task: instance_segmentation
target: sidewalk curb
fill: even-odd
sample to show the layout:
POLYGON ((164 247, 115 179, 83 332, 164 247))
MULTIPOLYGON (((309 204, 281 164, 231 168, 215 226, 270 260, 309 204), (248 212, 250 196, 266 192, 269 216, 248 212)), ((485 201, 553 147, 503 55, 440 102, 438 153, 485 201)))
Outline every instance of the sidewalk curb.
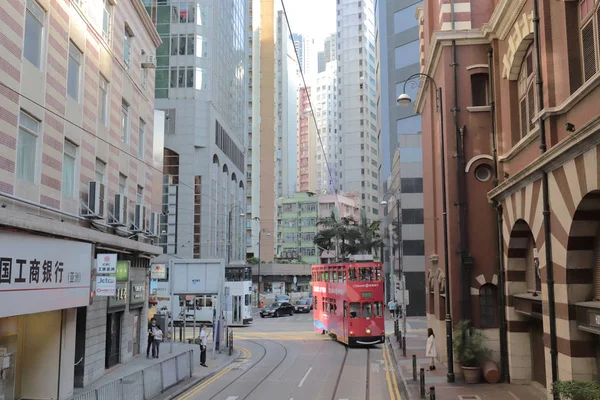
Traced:
POLYGON ((393 355, 393 361, 395 368, 397 372, 397 376, 399 375, 403 385, 401 390, 402 394, 407 399, 411 399, 413 398, 410 393, 406 379, 401 369, 398 364, 398 356, 394 347, 391 341, 391 336, 387 336, 387 343, 393 355))
MULTIPOLYGON (((194 379, 190 382, 176 391, 176 392, 161 400, 171 400, 183 394, 204 381, 210 379, 218 373, 232 364, 241 354, 240 350, 234 350, 230 361, 227 362, 214 371, 207 375, 199 378, 194 379)), ((158 398, 158 394, 155 398, 158 398)))

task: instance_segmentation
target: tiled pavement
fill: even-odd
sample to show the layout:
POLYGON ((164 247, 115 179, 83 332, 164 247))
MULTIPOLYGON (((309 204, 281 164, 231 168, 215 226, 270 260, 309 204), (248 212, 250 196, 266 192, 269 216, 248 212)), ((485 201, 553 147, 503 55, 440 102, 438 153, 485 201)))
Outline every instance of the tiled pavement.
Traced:
POLYGON ((406 358, 402 356, 402 351, 399 347, 392 330, 388 338, 398 365, 400 377, 406 389, 405 395, 410 399, 420 399, 419 369, 425 367, 425 377, 426 399, 430 398, 429 393, 431 385, 435 387, 435 400, 547 400, 547 395, 545 390, 532 385, 490 384, 485 383, 475 384, 466 384, 462 380, 450 385, 446 380, 447 368, 443 363, 436 362, 436 371, 427 371, 429 364, 429 359, 425 357, 425 347, 427 338, 424 318, 409 318, 413 325, 421 328, 410 329, 410 321, 407 331, 406 358), (414 353, 417 357, 417 380, 413 382, 412 357, 414 353))

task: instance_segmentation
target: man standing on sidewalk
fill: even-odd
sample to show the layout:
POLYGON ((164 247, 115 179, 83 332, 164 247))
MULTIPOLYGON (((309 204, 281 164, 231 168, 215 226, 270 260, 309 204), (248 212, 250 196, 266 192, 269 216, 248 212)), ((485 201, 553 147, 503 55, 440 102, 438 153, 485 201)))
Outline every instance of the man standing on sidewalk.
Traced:
POLYGON ((388 304, 388 308, 391 316, 393 318, 395 314, 395 303, 393 299, 391 299, 388 304))
POLYGON ((153 328, 156 324, 156 319, 152 318, 148 326, 148 337, 147 348, 146 357, 150 359, 150 351, 153 345, 154 340, 154 336, 152 330, 153 328))
POLYGON ((201 325, 201 330, 200 335, 201 341, 200 345, 201 349, 200 358, 200 365, 204 367, 208 367, 206 364, 207 339, 207 335, 205 329, 205 325, 201 325))

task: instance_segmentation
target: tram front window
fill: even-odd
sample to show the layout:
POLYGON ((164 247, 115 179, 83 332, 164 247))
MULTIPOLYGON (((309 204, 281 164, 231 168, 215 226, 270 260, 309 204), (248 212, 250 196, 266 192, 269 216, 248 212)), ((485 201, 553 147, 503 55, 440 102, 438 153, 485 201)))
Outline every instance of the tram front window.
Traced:
POLYGON ((362 318, 371 318, 372 316, 372 303, 363 303, 362 306, 362 318))
POLYGON ((359 318, 360 316, 360 303, 355 302, 351 302, 353 303, 350 303, 350 318, 359 318))
POLYGON ((380 302, 375 302, 374 305, 374 316, 377 317, 381 317, 383 316, 383 312, 382 303, 380 302))

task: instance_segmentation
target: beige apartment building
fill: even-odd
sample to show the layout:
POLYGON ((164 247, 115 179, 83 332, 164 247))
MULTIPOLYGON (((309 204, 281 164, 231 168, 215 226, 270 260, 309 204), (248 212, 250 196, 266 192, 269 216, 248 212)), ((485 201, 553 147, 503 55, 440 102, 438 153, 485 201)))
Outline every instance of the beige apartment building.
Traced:
POLYGON ((146 334, 148 271, 150 259, 162 250, 151 243, 156 236, 160 203, 162 172, 162 140, 154 128, 154 55, 160 40, 140 0, 123 1, 12 0, 0 2, 0 302, 0 350, 3 363, 0 398, 7 400, 18 398, 71 398, 75 387, 87 386, 103 376, 106 368, 128 361, 145 347, 146 334), (97 270, 95 257, 111 253, 109 264, 121 271, 112 275, 112 295, 106 295, 95 283, 102 270, 97 270))

